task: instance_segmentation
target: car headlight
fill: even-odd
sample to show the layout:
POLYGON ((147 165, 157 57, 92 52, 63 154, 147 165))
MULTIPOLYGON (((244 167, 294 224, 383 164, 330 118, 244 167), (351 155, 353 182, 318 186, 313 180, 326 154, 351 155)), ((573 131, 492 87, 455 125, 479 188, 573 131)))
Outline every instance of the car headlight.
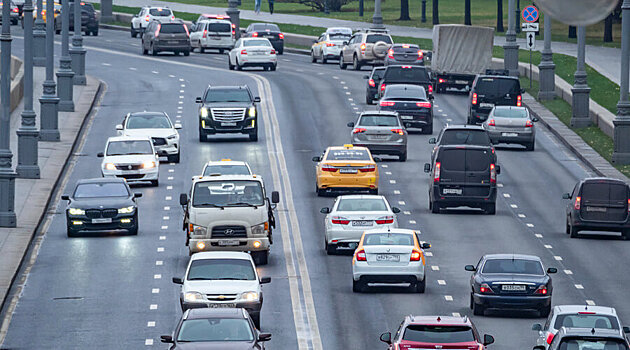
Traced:
POLYGON ((255 117, 256 115, 256 108, 252 106, 252 107, 249 108, 248 112, 248 116, 251 117, 255 117))
POLYGON ((147 161, 143 163, 143 168, 146 169, 154 168, 156 165, 157 164, 153 161, 147 161))
POLYGON ((186 292, 184 298, 185 301, 188 302, 192 302, 203 301, 204 299, 202 294, 198 292, 186 292))
POLYGON ((121 214, 129 214, 134 212, 135 208, 134 206, 127 206, 129 207, 120 208, 118 209, 118 213, 121 214))
POLYGON ((207 233, 207 228, 202 226, 192 225, 192 229, 193 227, 191 234, 194 235, 206 235, 207 233))
POLYGON ((203 118, 207 118, 208 116, 208 109, 204 107, 203 106, 200 110, 200 116, 203 118))
POLYGON ((258 301, 259 299, 259 295, 258 293, 254 291, 249 291, 251 292, 246 292, 241 295, 241 299, 243 299, 247 301, 258 301))
POLYGON ((172 140, 177 138, 178 136, 178 134, 174 134, 169 136, 168 135, 167 139, 172 140))
POLYGON ((85 215, 85 210, 78 208, 69 208, 68 211, 69 214, 72 215, 85 215))
POLYGON ((252 234, 257 235, 262 235, 267 233, 268 229, 268 222, 264 222, 264 223, 257 225, 251 227, 252 233, 252 234))
POLYGON ((106 163, 105 166, 106 169, 109 170, 116 170, 116 168, 115 164, 111 163, 106 163))

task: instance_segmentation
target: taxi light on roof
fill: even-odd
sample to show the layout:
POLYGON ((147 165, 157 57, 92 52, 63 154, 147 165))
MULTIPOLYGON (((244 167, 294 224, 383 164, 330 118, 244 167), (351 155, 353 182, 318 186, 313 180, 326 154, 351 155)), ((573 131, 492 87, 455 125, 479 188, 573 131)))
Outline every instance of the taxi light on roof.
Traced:
POLYGON ((231 159, 229 158, 223 158, 225 159, 221 159, 221 161, 231 161, 231 159))
POLYGON ((344 144, 344 146, 342 147, 349 149, 353 148, 353 145, 351 144, 344 144))
POLYGON ((199 243, 198 241, 196 245, 199 250, 204 250, 205 248, 205 243, 201 241, 199 243))
POLYGON ((408 48, 411 46, 408 44, 404 44, 403 43, 402 48, 408 48))

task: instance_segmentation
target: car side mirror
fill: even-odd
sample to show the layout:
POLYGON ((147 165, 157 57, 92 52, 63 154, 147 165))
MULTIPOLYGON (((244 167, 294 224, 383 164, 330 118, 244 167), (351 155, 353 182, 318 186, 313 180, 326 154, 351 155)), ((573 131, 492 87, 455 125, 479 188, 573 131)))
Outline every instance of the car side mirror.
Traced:
POLYGON ((429 249, 431 248, 431 244, 426 242, 422 242, 420 246, 423 249, 429 249))
POLYGON ((187 205, 188 201, 188 199, 187 194, 183 193, 181 193, 179 199, 180 205, 184 206, 187 205))
POLYGON ((325 214, 329 214, 331 212, 330 208, 326 207, 320 209, 320 213, 325 214))
POLYGON ((172 280, 173 283, 178 284, 183 284, 183 279, 179 277, 173 277, 172 280))
POLYGON ((122 124, 118 124, 115 126, 116 130, 121 131, 123 130, 123 126, 122 124))
POLYGON ((275 204, 279 203, 280 202, 280 198, 279 193, 278 191, 273 191, 272 194, 272 203, 275 204))
POLYGON ((382 162, 382 158, 378 157, 373 157, 374 162, 382 162))
POLYGON ((494 343, 495 340, 493 336, 491 335, 485 334, 484 337, 483 345, 486 346, 494 343))
POLYGON ((202 103, 203 103, 203 102, 201 97, 196 97, 195 102, 199 104, 202 103))
POLYGON ((391 208, 393 213, 397 213, 396 214, 401 212, 401 210, 397 207, 393 207, 391 208))
POLYGON ((542 331, 542 325, 537 323, 538 324, 533 324, 532 326, 532 330, 535 331, 542 331))
POLYGON ((270 333, 260 333, 258 336, 258 341, 264 342, 265 341, 270 341, 272 337, 272 334, 270 333))
POLYGON ((254 97, 254 102, 258 103, 261 102, 261 98, 259 97, 254 97))
POLYGON ((97 157, 101 158, 104 157, 104 153, 103 152, 99 152, 98 154, 97 152, 97 157))
POLYGON ((313 44, 317 44, 319 42, 317 40, 313 40, 312 42, 313 44))
POLYGON ((353 122, 349 122, 348 124, 347 122, 347 127, 353 128, 355 125, 355 123, 353 122))
POLYGON ((62 195, 61 198, 63 200, 70 200, 69 195, 62 195))
POLYGON ((532 122, 537 122, 540 120, 536 117, 532 117, 534 118, 531 118, 532 122))
POLYGON ((391 344, 391 333, 389 332, 388 332, 381 334, 380 339, 383 342, 389 344, 391 344))
POLYGON ((363 79, 369 79, 369 75, 365 75, 364 74, 363 79))
POLYGON ((520 91, 521 93, 525 93, 527 91, 525 89, 521 89, 520 91))
POLYGON ((556 268, 551 267, 547 269, 547 273, 549 274, 553 274, 557 273, 558 269, 557 271, 557 268, 556 268))
POLYGON ((430 138, 428 142, 430 143, 428 144, 435 144, 437 143, 437 139, 435 138, 430 138))
POLYGON ((473 272, 477 270, 476 269, 475 266, 471 265, 466 265, 465 268, 466 272, 467 271, 473 272))
POLYGON ((139 198, 143 196, 143 194, 138 192, 139 193, 135 193, 133 194, 134 198, 139 198))
POLYGON ((271 282, 271 277, 261 277, 260 280, 260 284, 267 284, 271 282))
POLYGON ((342 44, 345 45, 343 46, 348 45, 348 41, 343 41, 342 44))
POLYGON ((500 165, 496 165, 495 168, 496 174, 500 174, 501 172, 501 167, 500 165))
POLYGON ((160 336, 161 343, 174 343, 173 339, 171 335, 164 335, 160 336))
POLYGON ((624 327, 622 328, 624 333, 630 333, 630 327, 626 326, 622 326, 624 327))
POLYGON ((174 126, 175 130, 176 128, 177 130, 182 129, 183 126, 180 124, 175 124, 174 126))
POLYGON ((427 163, 425 163, 424 166, 424 171, 425 173, 429 173, 431 170, 431 164, 427 163))
POLYGON ((321 161, 321 157, 320 156, 316 156, 312 158, 312 161, 315 162, 319 162, 321 161))
POLYGON ((563 199, 571 199, 571 194, 569 193, 564 193, 562 196, 563 199))
POLYGON ((138 17, 138 14, 134 14, 133 17, 136 18, 138 17))
POLYGON ((434 95, 430 94, 432 95, 430 95, 427 97, 431 100, 434 100, 435 96, 434 98, 434 95))

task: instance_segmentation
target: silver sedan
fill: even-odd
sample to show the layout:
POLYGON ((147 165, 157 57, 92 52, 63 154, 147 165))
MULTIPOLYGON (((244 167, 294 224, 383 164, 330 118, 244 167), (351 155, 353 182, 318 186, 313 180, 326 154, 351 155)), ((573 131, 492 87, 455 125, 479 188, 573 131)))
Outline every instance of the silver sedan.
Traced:
POLYGON ((398 156, 400 161, 406 161, 407 157, 407 132, 402 123, 398 114, 394 112, 386 112, 375 111, 371 112, 365 112, 360 115, 356 123, 351 121, 347 126, 353 128, 351 135, 351 141, 354 146, 360 146, 367 147, 372 154, 385 154, 398 156))
POLYGON ((493 143, 519 144, 525 146, 528 151, 533 151, 535 147, 535 128, 534 124, 538 119, 531 116, 527 108, 523 107, 507 106, 495 106, 491 111, 487 119, 482 125, 488 132, 490 138, 493 143))

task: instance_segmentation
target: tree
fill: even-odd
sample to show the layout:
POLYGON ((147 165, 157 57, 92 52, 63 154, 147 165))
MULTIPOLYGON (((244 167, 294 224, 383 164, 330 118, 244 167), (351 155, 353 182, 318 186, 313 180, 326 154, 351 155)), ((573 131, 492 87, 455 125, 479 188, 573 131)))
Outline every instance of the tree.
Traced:
POLYGON ((497 0, 497 24, 496 28, 497 32, 504 32, 503 17, 503 0, 497 0))
POLYGON ((465 15, 464 24, 467 25, 471 25, 471 0, 465 0, 465 15))
POLYGON ((336 12, 341 11, 342 6, 349 4, 352 0, 286 0, 286 2, 303 4, 319 11, 324 12, 326 6, 326 2, 328 2, 328 7, 329 11, 333 11, 336 12))
POLYGON ((433 23, 434 25, 438 25, 439 23, 439 13, 438 4, 438 0, 433 0, 432 4, 433 12, 433 16, 432 14, 433 19, 433 23))
POLYGON ((613 40, 613 14, 611 13, 610 15, 606 17, 604 24, 604 42, 612 42, 613 40))
POLYGON ((401 0, 401 9, 399 21, 406 21, 411 20, 409 13, 409 0, 401 0))

